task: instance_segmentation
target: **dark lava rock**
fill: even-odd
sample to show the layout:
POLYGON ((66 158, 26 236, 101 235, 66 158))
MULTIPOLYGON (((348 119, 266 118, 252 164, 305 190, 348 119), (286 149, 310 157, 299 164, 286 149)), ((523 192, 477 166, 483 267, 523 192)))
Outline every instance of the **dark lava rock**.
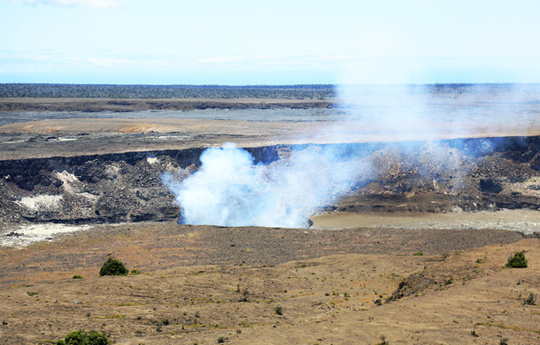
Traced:
POLYGON ((503 189, 500 184, 495 182, 491 179, 481 179, 479 185, 481 191, 485 193, 491 193, 495 194, 500 193, 503 189))
POLYGON ((161 181, 161 176, 165 171, 176 172, 182 170, 171 156, 157 157, 149 161, 147 154, 139 154, 134 157, 118 155, 105 155, 101 156, 61 158, 9 161, 0 161, 0 168, 4 176, 0 183, 0 221, 17 222, 23 220, 34 222, 87 223, 148 221, 164 221, 177 220, 181 209, 172 202, 174 197, 161 181))
MULTIPOLYGON (((378 143, 318 145, 322 148, 344 153, 361 152, 361 162, 365 168, 358 181, 351 181, 349 193, 334 205, 320 205, 329 211, 364 212, 451 212, 457 209, 467 211, 513 208, 540 209, 537 178, 540 174, 540 137, 525 138, 493 138, 449 140, 436 144, 419 142, 408 145, 378 143)), ((161 178, 165 172, 170 172, 180 180, 189 176, 197 170, 202 147, 183 150, 170 150, 151 152, 129 152, 98 155, 0 161, 0 222, 15 222, 19 221, 77 223, 160 221, 178 220, 181 207, 174 202, 174 196, 163 184, 161 178)), ((304 146, 280 145, 247 149, 255 158, 256 162, 271 163, 304 146)))
POLYGON ((432 279, 425 276, 421 272, 416 274, 412 274, 401 282, 398 287, 387 300, 387 302, 395 301, 405 297, 411 296, 423 291, 429 287, 435 285, 436 281, 432 279))

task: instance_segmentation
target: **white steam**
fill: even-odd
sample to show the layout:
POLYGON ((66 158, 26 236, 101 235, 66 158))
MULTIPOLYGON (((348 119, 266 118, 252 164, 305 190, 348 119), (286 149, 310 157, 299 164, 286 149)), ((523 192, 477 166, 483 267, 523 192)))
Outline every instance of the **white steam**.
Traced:
POLYGON ((254 158, 245 150, 237 148, 235 144, 227 143, 221 148, 209 148, 201 156, 201 169, 183 181, 176 181, 172 174, 163 175, 163 181, 176 195, 176 200, 182 209, 181 222, 194 225, 251 226, 304 227, 308 226, 308 218, 317 208, 334 202, 337 198, 350 189, 351 185, 362 172, 361 160, 349 156, 345 158, 341 150, 314 146, 292 152, 289 158, 268 165, 254 164, 254 158))
MULTIPOLYGON (((170 173, 163 176, 163 181, 176 196, 176 200, 181 208, 181 223, 197 225, 299 227, 309 227, 308 218, 322 208, 333 204, 353 190, 359 180, 374 177, 388 170, 405 168, 404 162, 412 162, 409 170, 421 178, 431 178, 435 187, 437 177, 449 172, 454 188, 461 188, 463 178, 471 166, 467 156, 474 157, 490 151, 495 143, 487 138, 473 147, 464 147, 462 152, 439 140, 480 136, 485 137, 521 133, 533 124, 538 126, 540 105, 537 98, 540 93, 539 85, 515 87, 510 85, 459 85, 443 86, 427 85, 361 86, 347 85, 339 90, 341 100, 346 104, 344 118, 325 128, 325 142, 342 143, 347 136, 354 140, 368 134, 375 142, 391 142, 397 158, 392 161, 387 154, 366 156, 374 152, 359 152, 361 145, 310 145, 295 151, 271 164, 254 164, 254 159, 248 152, 230 144, 208 149, 202 154, 200 170, 182 181, 170 173), (378 159, 386 160, 385 164, 376 164, 378 159)), ((313 141, 323 134, 315 133, 313 141)))

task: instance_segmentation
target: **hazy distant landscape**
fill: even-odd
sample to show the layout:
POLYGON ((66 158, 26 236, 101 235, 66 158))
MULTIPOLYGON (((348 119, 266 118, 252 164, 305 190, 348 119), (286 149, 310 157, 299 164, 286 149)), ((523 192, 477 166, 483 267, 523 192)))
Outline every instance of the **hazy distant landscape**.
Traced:
POLYGON ((216 85, 92 85, 84 84, 80 85, 70 84, 0 84, 0 97, 28 97, 51 98, 102 98, 151 99, 202 98, 227 99, 250 98, 281 99, 332 99, 335 95, 334 85, 252 85, 238 86, 216 85))

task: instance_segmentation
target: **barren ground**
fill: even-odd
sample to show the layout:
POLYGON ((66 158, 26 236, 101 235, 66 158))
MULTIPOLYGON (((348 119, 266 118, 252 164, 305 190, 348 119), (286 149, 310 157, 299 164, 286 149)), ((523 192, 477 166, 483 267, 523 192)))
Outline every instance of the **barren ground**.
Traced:
MULTIPOLYGON (((172 222, 92 225, 89 229, 59 236, 54 240, 23 247, 4 247, 0 249, 0 344, 28 344, 51 343, 77 329, 95 329, 106 333, 117 344, 217 344, 219 339, 232 344, 377 344, 383 336, 391 344, 498 344, 507 339, 508 344, 540 344, 540 306, 524 304, 524 298, 540 293, 540 247, 538 210, 505 210, 498 212, 426 213, 409 212, 405 214, 333 212, 314 217, 314 229, 237 228, 179 225, 172 222), (122 277, 98 277, 99 268, 110 254, 143 273, 122 277), (530 267, 522 269, 503 268, 508 256, 524 250, 530 267), (391 302, 386 301, 409 276, 405 297, 391 302), (278 306, 282 307, 282 315, 275 314, 278 306)), ((323 129, 318 142, 353 142, 418 139, 420 133, 411 133, 410 137, 390 137, 383 134, 366 132, 365 122, 349 126, 349 133, 336 139, 331 130, 324 134, 330 123, 231 121, 184 119, 78 119, 16 122, 0 127, 3 133, 0 160, 185 147, 204 147, 218 145, 225 141, 237 141, 242 146, 259 146, 268 144, 310 142, 310 133, 323 129)), ((468 136, 540 135, 540 127, 516 122, 516 126, 484 126, 474 122, 468 130, 468 136)), ((17 229, 22 224, 0 224, 3 230, 17 229)))
POLYGON ((232 344, 376 344, 382 335, 392 344, 448 344, 467 343, 494 344, 505 338, 515 344, 532 344, 540 341, 540 308, 535 305, 523 305, 524 298, 540 292, 540 239, 525 238, 517 232, 490 230, 421 230, 363 229, 330 231, 252 228, 193 227, 164 223, 140 223, 114 226, 101 226, 48 243, 37 244, 21 249, 4 249, 0 251, 3 272, 0 283, 1 338, 5 344, 38 343, 59 338, 76 329, 96 329, 106 333, 118 344, 215 344, 221 336, 232 344), (129 269, 139 269, 143 274, 121 277, 98 277, 99 268, 109 254, 124 261, 129 269), (408 297, 385 303, 403 279, 415 273, 420 273, 424 283, 413 287, 408 297), (527 269, 504 269, 506 257, 523 249, 530 264, 527 269), (282 306, 283 316, 274 313, 277 306, 282 306), (78 274, 84 279, 72 279, 78 274), (374 303, 379 298, 383 305, 374 303))
POLYGON ((140 119, 118 118, 70 118, 19 122, 0 126, 3 148, 0 152, 0 159, 17 159, 31 157, 67 156, 89 154, 98 154, 139 150, 144 151, 220 146, 223 142, 232 141, 243 147, 252 147, 282 144, 337 143, 388 142, 441 139, 486 137, 533 136, 540 135, 540 124, 531 127, 528 123, 517 123, 513 125, 502 124, 497 126, 490 126, 479 123, 468 124, 465 130, 445 133, 448 123, 435 123, 437 135, 433 136, 422 131, 417 132, 413 129, 407 134, 393 134, 370 130, 374 124, 362 121, 354 121, 343 123, 332 121, 301 122, 217 120, 207 119, 168 119, 152 118, 140 119), (337 125, 340 130, 339 136, 335 131, 337 125))

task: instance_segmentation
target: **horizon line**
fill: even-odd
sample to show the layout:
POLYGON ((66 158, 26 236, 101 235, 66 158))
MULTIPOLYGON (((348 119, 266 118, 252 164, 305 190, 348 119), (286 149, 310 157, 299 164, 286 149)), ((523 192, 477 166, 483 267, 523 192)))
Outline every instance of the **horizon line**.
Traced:
POLYGON ((283 84, 198 84, 176 84, 172 83, 168 84, 154 83, 72 83, 45 82, 0 82, 0 86, 11 85, 43 85, 66 86, 84 85, 87 86, 162 86, 169 87, 173 86, 180 87, 228 87, 232 88, 251 87, 288 87, 311 86, 325 86, 329 87, 336 86, 422 86, 456 85, 462 86, 485 85, 540 85, 540 82, 448 82, 426 83, 347 83, 305 83, 283 84))

